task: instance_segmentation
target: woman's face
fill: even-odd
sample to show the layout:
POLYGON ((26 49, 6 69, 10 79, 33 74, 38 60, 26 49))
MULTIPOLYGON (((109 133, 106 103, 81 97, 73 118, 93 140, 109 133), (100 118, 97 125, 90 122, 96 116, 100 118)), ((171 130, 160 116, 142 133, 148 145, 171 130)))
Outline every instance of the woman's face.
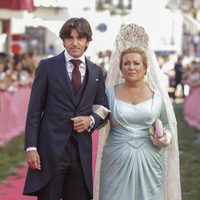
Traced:
POLYGON ((123 56, 122 61, 121 72, 125 80, 125 81, 130 82, 134 82, 143 81, 144 76, 146 72, 146 67, 144 66, 142 56, 138 53, 127 53, 127 54, 123 56))

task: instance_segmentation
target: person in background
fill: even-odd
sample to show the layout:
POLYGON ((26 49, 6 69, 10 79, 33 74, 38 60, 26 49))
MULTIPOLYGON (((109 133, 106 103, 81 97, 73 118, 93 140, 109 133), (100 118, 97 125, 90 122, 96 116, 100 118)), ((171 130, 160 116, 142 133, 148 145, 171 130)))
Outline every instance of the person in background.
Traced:
POLYGON ((200 143, 200 108, 199 104, 200 98, 200 62, 197 62, 195 61, 191 63, 191 67, 186 71, 184 73, 184 83, 188 85, 190 87, 189 91, 189 95, 185 98, 184 105, 184 118, 186 122, 197 130, 197 138, 195 142, 198 143, 200 143))
POLYGON ((177 86, 180 84, 182 88, 182 96, 184 99, 184 85, 182 81, 183 70, 183 66, 182 61, 183 60, 182 56, 179 56, 177 62, 176 62, 174 67, 175 73, 175 84, 174 88, 175 86, 174 95, 174 100, 176 97, 177 86))
POLYGON ((65 50, 57 56, 41 60, 37 69, 32 89, 29 105, 26 124, 25 137, 25 141, 26 159, 29 166, 23 193, 26 195, 34 195, 38 197, 38 200, 73 200, 87 200, 92 199, 93 192, 92 185, 92 144, 91 135, 94 130, 104 123, 105 120, 92 111, 92 105, 98 105, 107 108, 108 104, 102 72, 100 68, 86 58, 85 52, 92 38, 92 31, 89 22, 83 18, 71 18, 64 23, 59 33, 65 50))
POLYGON ((4 91, 7 90, 8 86, 9 88, 10 82, 6 73, 6 69, 4 59, 0 57, 0 91, 4 91))
POLYGON ((53 45, 54 44, 50 44, 47 50, 46 49, 46 54, 49 56, 55 56, 56 54, 55 49, 53 45))

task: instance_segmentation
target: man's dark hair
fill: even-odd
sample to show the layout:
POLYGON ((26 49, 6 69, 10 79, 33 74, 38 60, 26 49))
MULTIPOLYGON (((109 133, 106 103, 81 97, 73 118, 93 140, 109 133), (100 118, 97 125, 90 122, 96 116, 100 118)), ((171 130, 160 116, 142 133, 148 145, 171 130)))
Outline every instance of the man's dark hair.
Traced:
POLYGON ((71 30, 74 29, 76 29, 80 37, 84 37, 86 38, 88 42, 92 40, 92 31, 89 23, 86 19, 82 18, 72 18, 68 20, 63 24, 63 25, 59 33, 59 37, 63 40, 66 38, 69 38, 71 34, 71 30))

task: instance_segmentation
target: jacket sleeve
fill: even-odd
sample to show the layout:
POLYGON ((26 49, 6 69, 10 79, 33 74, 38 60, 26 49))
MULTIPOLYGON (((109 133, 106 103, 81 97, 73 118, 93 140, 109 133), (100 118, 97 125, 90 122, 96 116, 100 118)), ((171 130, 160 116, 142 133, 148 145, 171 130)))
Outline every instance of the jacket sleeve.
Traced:
POLYGON ((35 74, 35 78, 32 87, 29 104, 26 122, 25 133, 25 149, 28 147, 37 147, 37 143, 39 132, 40 123, 43 111, 45 106, 47 93, 48 92, 47 75, 47 71, 45 63, 46 62, 42 60, 39 64, 35 74))
MULTIPOLYGON (((107 97, 105 88, 105 84, 103 76, 103 74, 100 68, 99 69, 99 83, 98 88, 97 90, 95 99, 94 104, 101 105, 109 109, 107 97)), ((92 130, 98 129, 99 128, 103 125, 104 125, 107 120, 107 117, 106 119, 102 119, 100 116, 93 112, 91 115, 92 115, 95 121, 95 124, 92 130)))

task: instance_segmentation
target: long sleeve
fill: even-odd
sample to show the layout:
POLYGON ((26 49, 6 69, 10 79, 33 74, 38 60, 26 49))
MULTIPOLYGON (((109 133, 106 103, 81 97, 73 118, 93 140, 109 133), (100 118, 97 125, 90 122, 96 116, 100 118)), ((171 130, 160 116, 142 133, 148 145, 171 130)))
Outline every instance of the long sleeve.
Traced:
POLYGON ((47 92, 48 88, 47 79, 47 73, 46 66, 44 62, 45 61, 41 61, 36 71, 35 77, 32 88, 29 104, 26 122, 25 135, 25 149, 28 147, 37 147, 37 142, 39 131, 40 122, 45 105, 47 92))

